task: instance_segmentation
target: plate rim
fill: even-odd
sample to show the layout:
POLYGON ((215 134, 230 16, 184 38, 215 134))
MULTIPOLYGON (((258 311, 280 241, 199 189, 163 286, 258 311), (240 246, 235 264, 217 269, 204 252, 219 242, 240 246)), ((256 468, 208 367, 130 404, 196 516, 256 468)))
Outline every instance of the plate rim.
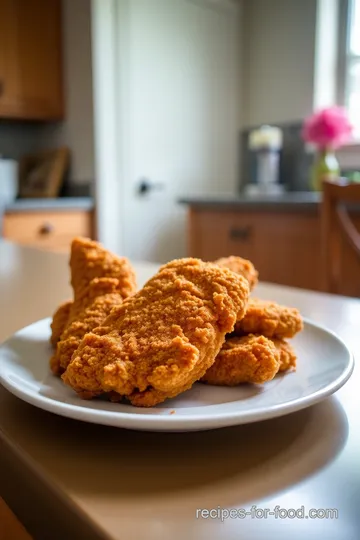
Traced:
MULTIPOLYGON (((163 414, 154 415, 120 411, 108 411, 61 402, 38 393, 33 393, 26 389, 22 389, 14 383, 0 370, 0 383, 13 395, 31 405, 51 413, 65 417, 96 424, 136 430, 161 431, 191 430, 212 429, 255 422, 269 419, 293 413, 316 404, 337 391, 348 381, 354 371, 354 355, 341 337, 331 330, 307 317, 303 317, 304 326, 308 325, 324 332, 340 343, 348 356, 347 365, 339 376, 320 390, 295 400, 244 412, 239 410, 214 413, 208 416, 203 414, 182 415, 180 411, 170 415, 165 409, 163 414)), ((2 350, 16 335, 36 324, 50 322, 52 318, 46 317, 24 327, 13 334, 0 344, 0 362, 2 350)), ((155 407, 145 409, 151 411, 155 407)))

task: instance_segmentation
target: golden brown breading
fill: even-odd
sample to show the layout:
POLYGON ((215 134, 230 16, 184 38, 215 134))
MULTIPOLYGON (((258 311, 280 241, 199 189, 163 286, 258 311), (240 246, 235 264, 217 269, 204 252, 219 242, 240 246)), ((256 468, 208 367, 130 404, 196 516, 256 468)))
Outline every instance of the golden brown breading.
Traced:
POLYGON ((287 340, 274 338, 272 340, 280 354, 280 363, 279 372, 283 372, 291 369, 296 370, 296 365, 297 357, 295 352, 293 348, 287 340))
POLYGON ((273 302, 251 298, 250 297, 245 316, 236 323, 234 331, 236 335, 242 335, 251 333, 264 335, 269 338, 290 338, 303 329, 303 323, 302 318, 299 312, 296 308, 286 307, 273 302))
POLYGON ((71 248, 70 264, 71 272, 71 284, 74 290, 74 298, 82 294, 89 284, 92 279, 97 278, 109 277, 118 279, 120 284, 120 292, 124 300, 136 292, 136 284, 135 273, 128 260, 124 257, 119 257, 108 251, 100 244, 85 238, 75 238, 72 243, 71 248))
POLYGON ((243 383, 252 383, 261 384, 273 379, 280 367, 280 354, 277 348, 272 341, 262 336, 256 336, 251 334, 243 337, 231 337, 226 340, 215 361, 202 378, 200 382, 204 382, 214 385, 233 386, 243 383))
POLYGON ((65 371, 72 357, 84 335, 100 325, 109 314, 113 307, 120 305, 123 301, 120 291, 122 288, 118 279, 112 278, 96 278, 92 280, 82 296, 78 297, 74 302, 70 314, 70 323, 61 336, 61 338, 57 344, 56 352, 50 360, 50 367, 55 374, 60 374, 65 371))
POLYGON ((117 305, 136 291, 135 273, 127 259, 118 257, 105 249, 98 243, 85 238, 75 238, 72 243, 70 260, 71 276, 71 281, 74 291, 74 301, 71 305, 68 318, 65 322, 62 333, 58 341, 57 350, 50 360, 51 370, 56 374, 61 374, 67 366, 71 358, 72 352, 76 349, 75 344, 82 338, 84 334, 99 326, 109 313, 113 303, 117 305), (101 281, 92 281, 97 278, 101 281))
POLYGON ((148 281, 144 288, 113 311, 100 328, 84 337, 62 379, 83 397, 90 397, 109 392, 117 393, 127 398, 135 406, 153 406, 190 388, 195 381, 202 377, 213 362, 223 343, 226 334, 232 330, 238 314, 244 313, 249 293, 248 282, 241 276, 219 266, 194 259, 179 259, 164 265, 154 277, 148 281))
POLYGON ((53 315, 52 319, 51 328, 51 334, 50 341, 53 347, 55 347, 61 336, 64 330, 66 325, 69 318, 70 311, 72 304, 72 300, 67 301, 62 303, 57 309, 53 315))
POLYGON ((236 273, 240 274, 248 280, 250 289, 251 290, 257 285, 258 281, 258 272, 255 268, 251 261, 235 256, 230 256, 221 258, 215 261, 215 264, 229 269, 236 273))
POLYGON ((260 384, 273 379, 277 372, 283 372, 296 367, 296 355, 294 350, 288 342, 282 339, 271 339, 258 335, 249 334, 241 337, 237 336, 227 338, 214 363, 205 374, 201 381, 214 385, 233 386, 243 383, 255 383, 260 384))

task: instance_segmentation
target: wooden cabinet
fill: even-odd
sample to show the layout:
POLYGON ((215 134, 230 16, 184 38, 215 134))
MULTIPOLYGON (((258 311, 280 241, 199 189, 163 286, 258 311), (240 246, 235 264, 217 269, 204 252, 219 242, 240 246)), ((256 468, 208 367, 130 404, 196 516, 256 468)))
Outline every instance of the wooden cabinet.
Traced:
POLYGON ((321 272, 321 250, 319 213, 318 209, 312 211, 280 210, 246 209, 238 211, 230 208, 214 208, 192 207, 189 214, 190 240, 190 255, 211 261, 222 256, 235 255, 250 259, 259 271, 261 280, 292 286, 320 290, 322 285, 321 272))
MULTIPOLYGON (((311 208, 294 205, 279 208, 270 206, 265 208, 247 206, 243 207, 212 206, 194 205, 189 209, 189 255, 211 261, 224 256, 237 255, 251 260, 259 271, 261 280, 290 286, 318 290, 324 290, 323 258, 321 238, 320 205, 315 205, 311 208)), ((360 297, 360 262, 354 251, 344 240, 341 246, 340 290, 338 294, 360 297)), ((360 214, 356 213, 351 216, 356 227, 360 230, 360 214)))
POLYGON ((63 118, 62 49, 61 22, 61 0, 0 0, 0 118, 44 120, 57 120, 63 118))
POLYGON ((63 210, 55 212, 48 211, 28 212, 9 212, 4 215, 3 224, 3 237, 14 242, 30 246, 53 251, 69 251, 71 240, 76 236, 93 237, 93 217, 91 211, 73 210, 63 210))

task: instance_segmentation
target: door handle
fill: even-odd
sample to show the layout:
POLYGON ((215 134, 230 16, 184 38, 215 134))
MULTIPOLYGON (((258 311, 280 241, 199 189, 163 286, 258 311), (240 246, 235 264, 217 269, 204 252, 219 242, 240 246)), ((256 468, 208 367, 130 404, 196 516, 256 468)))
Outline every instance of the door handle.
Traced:
POLYGON ((155 191, 156 190, 158 191, 164 189, 164 185, 160 183, 155 183, 145 178, 142 178, 139 183, 137 190, 139 195, 145 195, 151 191, 155 191))
POLYGON ((249 239, 252 233, 252 229, 249 225, 244 227, 234 227, 230 228, 229 233, 229 237, 231 240, 238 241, 245 241, 249 239))
POLYGON ((38 233, 42 236, 46 236, 54 232, 54 226, 50 223, 45 222, 45 223, 41 225, 38 231, 38 233))

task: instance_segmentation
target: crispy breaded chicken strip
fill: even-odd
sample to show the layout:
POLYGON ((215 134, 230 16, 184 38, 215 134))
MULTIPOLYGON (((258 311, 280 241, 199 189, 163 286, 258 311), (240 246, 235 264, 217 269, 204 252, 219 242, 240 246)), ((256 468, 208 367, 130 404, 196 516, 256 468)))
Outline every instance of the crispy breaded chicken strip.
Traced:
MULTIPOLYGON (((50 361, 50 367, 55 374, 61 374, 67 366, 71 358, 70 350, 76 350, 74 339, 70 340, 73 333, 78 340, 102 322, 110 312, 111 304, 118 305, 122 300, 135 293, 136 289, 135 273, 128 260, 117 256, 108 251, 98 243, 85 238, 76 238, 72 241, 70 258, 71 282, 74 292, 74 301, 70 307, 69 315, 64 325, 58 344, 57 349, 50 361), (82 312, 89 309, 96 312, 95 316, 82 312), (105 281, 92 282, 95 278, 105 279, 105 281), (103 303, 100 297, 110 295, 103 303), (76 323, 81 325, 76 329, 76 323), (111 281, 112 277, 117 281, 111 281), (92 308, 94 301, 96 306, 92 308), (110 281, 106 281, 109 277, 110 281)), ((57 323, 57 328, 61 327, 57 323)))
POLYGON ((72 304, 72 300, 67 301, 62 303, 57 309, 53 315, 52 319, 51 328, 51 334, 50 341, 53 347, 55 347, 61 336, 64 330, 69 318, 70 311, 72 304))
POLYGON ((230 256, 221 258, 215 261, 215 264, 229 269, 236 273, 240 274, 248 280, 250 289, 251 290, 255 287, 258 282, 258 272, 255 268, 251 261, 235 256, 230 256))
POLYGON ((71 357, 78 347, 80 342, 84 335, 100 325, 109 314, 113 307, 120 305, 123 301, 122 297, 120 293, 121 288, 119 280, 112 278, 95 278, 90 283, 87 289, 84 289, 83 295, 77 298, 73 304, 70 315, 71 322, 66 328, 57 344, 56 352, 50 360, 50 366, 53 373, 60 374, 64 372, 71 360, 71 357))
POLYGON ((296 354, 293 348, 287 340, 274 338, 272 340, 280 354, 280 363, 279 372, 283 372, 291 369, 296 370, 296 363, 297 359, 296 354))
POLYGON ((72 243, 71 248, 70 262, 71 276, 71 282, 74 292, 74 299, 83 294, 84 289, 86 289, 92 279, 97 278, 109 277, 118 279, 120 284, 121 294, 124 299, 136 292, 136 281, 134 271, 128 260, 124 257, 119 257, 107 250, 99 243, 85 238, 75 238, 72 243))
POLYGON ((277 372, 283 372, 296 367, 296 355, 291 345, 286 341, 282 339, 271 339, 258 335, 250 334, 242 337, 236 336, 227 338, 214 363, 205 374, 200 381, 215 385, 233 386, 243 383, 254 383, 261 384, 273 379, 277 372))
POLYGON ((236 335, 242 335, 251 333, 264 335, 269 338, 290 338, 303 329, 303 323, 302 318, 299 312, 296 308, 286 307, 273 302, 251 298, 250 297, 245 316, 236 323, 234 331, 236 335))
POLYGON ((280 355, 278 349, 272 341, 262 336, 256 336, 251 334, 243 337, 231 337, 226 340, 215 361, 202 378, 200 382, 204 382, 214 385, 235 386, 241 383, 252 383, 261 384, 273 379, 280 367, 280 355))
POLYGON ((179 259, 164 265, 154 277, 148 281, 144 288, 111 313, 101 327, 85 336, 63 376, 63 380, 82 396, 89 398, 107 392, 120 394, 136 406, 153 406, 190 388, 194 382, 201 378, 214 361, 223 343, 226 334, 232 330, 238 314, 245 312, 249 291, 248 282, 241 276, 219 266, 196 259, 179 259))

